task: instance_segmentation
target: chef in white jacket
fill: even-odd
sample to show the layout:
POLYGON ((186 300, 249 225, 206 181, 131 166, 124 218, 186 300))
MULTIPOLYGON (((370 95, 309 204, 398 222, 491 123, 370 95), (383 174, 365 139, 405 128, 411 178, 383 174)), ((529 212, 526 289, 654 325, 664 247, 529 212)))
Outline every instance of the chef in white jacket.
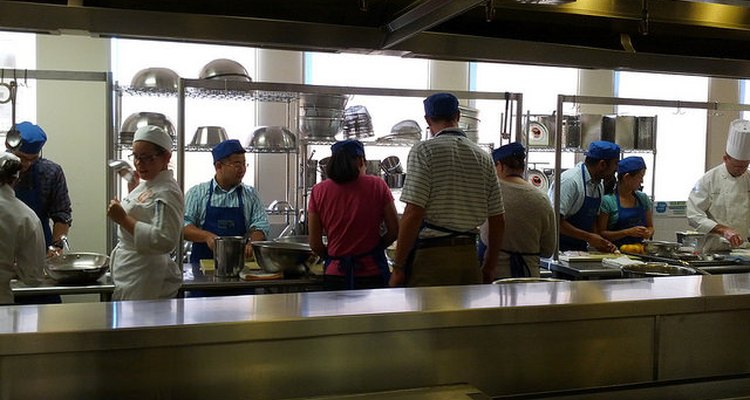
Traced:
POLYGON ((107 210, 108 217, 119 225, 118 232, 119 243, 112 252, 111 258, 112 276, 115 287, 112 300, 134 300, 171 298, 176 296, 182 280, 181 271, 175 262, 171 260, 170 253, 180 244, 184 204, 183 194, 168 168, 171 157, 172 139, 164 130, 155 126, 143 126, 134 133, 132 158, 135 167, 136 185, 128 195, 120 202, 115 199, 111 200, 107 210))
POLYGON ((729 241, 732 246, 736 247, 744 243, 750 234, 750 175, 747 170, 750 163, 750 121, 744 120, 734 120, 730 126, 723 163, 706 172, 695 185, 689 196, 687 204, 687 215, 689 224, 700 233, 712 233, 720 235, 729 241))
POLYGON ((11 153, 0 153, 0 222, 0 277, 0 304, 10 304, 14 302, 10 286, 10 280, 17 275, 25 284, 33 286, 41 282, 43 275, 43 267, 46 257, 46 245, 41 223, 35 212, 16 197, 13 186, 18 179, 22 165, 20 159, 11 153))

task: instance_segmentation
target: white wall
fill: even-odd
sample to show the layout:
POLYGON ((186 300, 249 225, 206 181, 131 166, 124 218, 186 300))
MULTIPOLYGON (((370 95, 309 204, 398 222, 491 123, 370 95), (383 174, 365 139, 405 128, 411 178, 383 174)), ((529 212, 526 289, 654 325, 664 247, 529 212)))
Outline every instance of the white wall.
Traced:
MULTIPOLYGON (((76 251, 89 251, 103 253, 107 251, 106 240, 106 182, 107 176, 105 143, 107 131, 107 116, 109 112, 106 101, 107 91, 106 84, 101 82, 62 81, 40 80, 37 84, 37 122, 48 134, 48 141, 43 149, 43 156, 60 164, 64 169, 72 203, 73 221, 69 236, 72 249, 76 251)), ((109 40, 78 36, 37 35, 37 70, 110 71, 109 40)))

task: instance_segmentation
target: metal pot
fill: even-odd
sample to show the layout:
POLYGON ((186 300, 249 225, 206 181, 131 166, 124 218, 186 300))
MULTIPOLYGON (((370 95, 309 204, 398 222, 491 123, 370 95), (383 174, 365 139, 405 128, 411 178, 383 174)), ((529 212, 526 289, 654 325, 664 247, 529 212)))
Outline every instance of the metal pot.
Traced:
POLYGON ((394 174, 385 174, 384 178, 389 188, 402 188, 404 184, 406 174, 402 173, 398 173, 394 174))
POLYGON ((109 268, 109 257, 103 254, 84 252, 72 252, 48 258, 44 268, 47 274, 54 280, 62 284, 86 284, 96 282, 109 268))
POLYGON ((223 278, 233 278, 238 277, 240 272, 244 266, 245 246, 247 241, 245 237, 241 236, 219 236, 214 241, 215 276, 223 278))

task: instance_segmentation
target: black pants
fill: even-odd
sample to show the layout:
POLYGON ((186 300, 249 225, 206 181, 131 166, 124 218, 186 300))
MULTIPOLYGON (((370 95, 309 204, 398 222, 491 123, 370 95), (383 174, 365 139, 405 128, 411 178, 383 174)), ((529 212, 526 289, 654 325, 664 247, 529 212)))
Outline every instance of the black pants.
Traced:
MULTIPOLYGON (((370 289, 383 288, 387 286, 382 276, 378 275, 379 276, 365 277, 355 277, 354 282, 354 289, 370 289)), ((347 282, 345 276, 328 275, 324 275, 324 290, 347 290, 348 288, 347 282)))

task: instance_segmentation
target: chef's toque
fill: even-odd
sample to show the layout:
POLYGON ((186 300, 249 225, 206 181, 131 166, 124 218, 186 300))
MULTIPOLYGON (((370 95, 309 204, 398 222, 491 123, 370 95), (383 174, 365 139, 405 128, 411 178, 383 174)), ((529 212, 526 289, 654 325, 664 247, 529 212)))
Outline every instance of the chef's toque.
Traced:
POLYGON ((134 135, 133 142, 140 141, 146 141, 155 144, 168 151, 172 151, 172 139, 163 129, 157 126, 149 125, 138 128, 134 135))
POLYGON ((750 121, 738 119, 731 122, 727 139, 726 152, 729 156, 737 160, 747 161, 750 160, 750 121))

